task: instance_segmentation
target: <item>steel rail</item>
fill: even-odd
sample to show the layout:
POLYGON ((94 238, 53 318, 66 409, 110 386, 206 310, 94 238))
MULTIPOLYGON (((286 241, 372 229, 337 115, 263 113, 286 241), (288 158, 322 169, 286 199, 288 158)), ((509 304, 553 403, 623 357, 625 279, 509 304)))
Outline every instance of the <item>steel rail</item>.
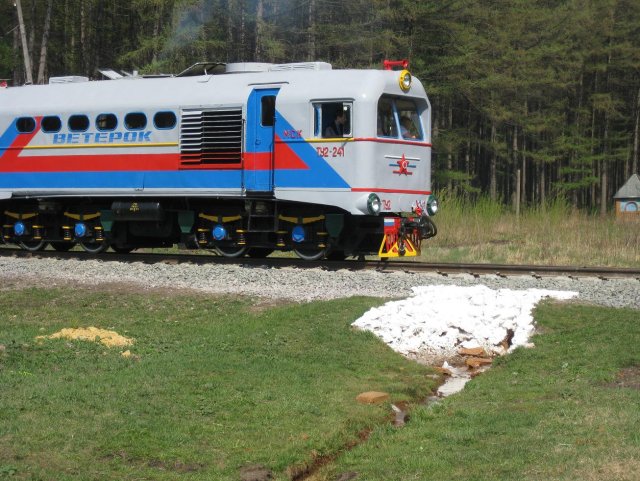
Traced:
POLYGON ((201 265, 214 263, 261 267, 283 268, 288 267, 303 268, 320 268, 328 270, 377 270, 383 272, 403 271, 408 272, 431 272, 444 276, 464 274, 476 277, 483 275, 496 275, 501 277, 518 276, 546 277, 557 276, 576 277, 596 277, 604 280, 618 278, 634 278, 640 281, 640 268, 580 266, 519 265, 497 264, 443 263, 432 263, 419 260, 396 260, 382 261, 378 260, 306 261, 291 257, 271 257, 256 259, 248 257, 236 258, 228 258, 210 253, 155 253, 135 252, 124 254, 108 252, 93 254, 82 251, 61 252, 50 250, 31 252, 7 246, 1 246, 0 256, 10 256, 28 258, 50 258, 83 260, 96 259, 107 262, 138 262, 150 264, 159 263, 179 264, 186 263, 201 265))

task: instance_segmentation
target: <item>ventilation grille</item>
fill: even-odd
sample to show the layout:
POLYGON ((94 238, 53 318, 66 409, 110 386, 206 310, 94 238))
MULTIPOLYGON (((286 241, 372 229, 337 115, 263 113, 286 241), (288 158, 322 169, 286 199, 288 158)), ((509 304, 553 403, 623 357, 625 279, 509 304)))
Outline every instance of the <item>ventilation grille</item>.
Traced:
POLYGON ((186 165, 194 165, 241 164, 242 156, 242 109, 203 110, 191 110, 183 111, 180 133, 180 144, 181 164, 186 165))

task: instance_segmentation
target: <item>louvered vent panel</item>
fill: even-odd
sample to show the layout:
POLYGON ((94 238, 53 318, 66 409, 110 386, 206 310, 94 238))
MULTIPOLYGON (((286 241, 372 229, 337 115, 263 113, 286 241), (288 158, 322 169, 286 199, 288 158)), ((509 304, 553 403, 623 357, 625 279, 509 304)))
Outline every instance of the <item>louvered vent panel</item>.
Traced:
POLYGON ((183 111, 180 134, 180 145, 181 161, 182 165, 213 164, 240 164, 242 159, 242 109, 225 109, 223 110, 191 110, 183 111))

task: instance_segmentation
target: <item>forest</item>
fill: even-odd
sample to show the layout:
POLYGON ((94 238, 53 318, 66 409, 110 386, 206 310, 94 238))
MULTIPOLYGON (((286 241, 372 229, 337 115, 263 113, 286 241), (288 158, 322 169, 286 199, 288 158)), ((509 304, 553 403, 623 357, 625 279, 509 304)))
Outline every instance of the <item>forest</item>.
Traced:
POLYGON ((423 82, 433 104, 434 186, 438 191, 471 199, 483 196, 506 204, 540 206, 560 198, 575 208, 605 214, 612 206, 612 195, 633 173, 638 173, 640 122, 640 2, 633 0, 448 0, 433 1, 373 0, 3 0, 0 4, 0 77, 10 84, 45 83, 50 76, 77 74, 99 79, 98 67, 145 73, 177 73, 199 61, 239 61, 288 62, 314 60, 330 62, 336 68, 381 68, 383 59, 409 59, 411 72, 423 82), (24 41, 19 26, 19 10, 25 26, 24 41))

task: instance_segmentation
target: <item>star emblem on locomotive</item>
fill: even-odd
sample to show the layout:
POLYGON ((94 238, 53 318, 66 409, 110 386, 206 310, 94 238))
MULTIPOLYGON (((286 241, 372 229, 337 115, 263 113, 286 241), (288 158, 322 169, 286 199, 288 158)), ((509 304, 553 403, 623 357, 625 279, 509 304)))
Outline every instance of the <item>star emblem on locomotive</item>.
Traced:
POLYGON ((401 159, 397 161, 398 166, 398 170, 394 170, 393 172, 394 174, 403 175, 412 175, 412 172, 409 171, 409 161, 406 159, 404 154, 403 154, 401 159))

